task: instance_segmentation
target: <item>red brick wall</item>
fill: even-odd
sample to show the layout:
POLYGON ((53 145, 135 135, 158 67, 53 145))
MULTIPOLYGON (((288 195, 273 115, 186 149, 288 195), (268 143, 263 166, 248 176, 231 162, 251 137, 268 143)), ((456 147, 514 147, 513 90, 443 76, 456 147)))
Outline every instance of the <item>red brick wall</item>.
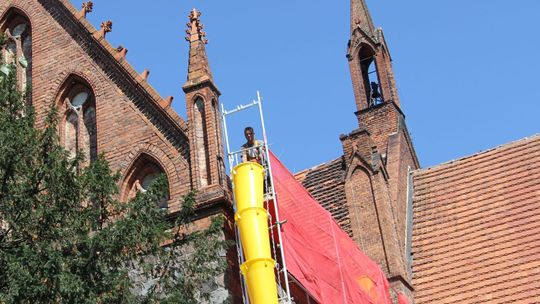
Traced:
POLYGON ((388 147, 386 167, 389 177, 389 189, 396 216, 396 224, 398 233, 399 243, 405 248, 405 243, 407 215, 408 173, 408 169, 414 170, 418 168, 418 164, 409 138, 406 134, 407 130, 401 127, 399 132, 390 136, 388 140, 388 147))
POLYGON ((377 146, 379 153, 387 153, 388 136, 398 131, 398 116, 400 116, 400 112, 396 105, 392 103, 384 103, 382 104, 356 112, 359 125, 361 129, 365 129, 370 133, 371 137, 377 146))
MULTIPOLYGON (((0 2, 0 12, 4 13, 10 7, 16 7, 26 14, 31 22, 33 43, 32 47, 33 65, 33 103, 38 117, 38 126, 42 125, 43 119, 58 96, 65 81, 71 75, 76 75, 85 80, 95 94, 97 134, 97 153, 103 153, 113 169, 125 174, 140 153, 147 153, 158 161, 168 175, 171 191, 172 210, 177 210, 179 197, 191 188, 190 183, 188 161, 182 151, 187 151, 187 141, 181 143, 169 140, 173 131, 164 132, 165 126, 170 128, 171 122, 166 122, 165 114, 160 114, 161 109, 154 102, 147 92, 133 88, 127 80, 119 81, 120 72, 114 70, 119 68, 113 57, 109 56, 103 51, 99 53, 100 48, 97 42, 88 43, 89 33, 84 33, 85 28, 78 24, 70 13, 54 1, 30 1, 15 0, 0 2)), ((177 134, 179 138, 185 138, 185 134, 177 134)))
POLYGON ((378 264, 386 268, 386 260, 383 241, 381 237, 379 218, 375 203, 370 174, 366 168, 359 166, 352 170, 354 171, 346 181, 345 190, 346 188, 347 206, 349 210, 353 235, 351 235, 363 251, 378 264))
POLYGON ((226 187, 225 175, 224 170, 222 137, 220 116, 218 106, 218 99, 219 93, 213 89, 213 85, 208 83, 186 89, 186 100, 188 117, 190 124, 188 131, 189 137, 192 144, 190 159, 195 160, 191 163, 191 167, 193 178, 193 184, 196 189, 202 188, 199 182, 201 174, 208 175, 208 185, 218 185, 224 188, 226 187), (205 139, 207 144, 205 148, 208 156, 207 168, 203 171, 199 166, 199 162, 195 161, 200 154, 194 147, 196 139, 194 123, 192 123, 195 115, 194 110, 194 103, 197 98, 201 98, 204 104, 204 112, 205 116, 204 123, 206 124, 204 128, 206 130, 205 139))
MULTIPOLYGON (((9 8, 14 7, 23 12, 30 20, 32 31, 33 84, 32 88, 33 104, 37 114, 37 127, 43 127, 44 117, 58 100, 66 81, 74 74, 89 86, 95 96, 97 139, 97 152, 102 153, 109 162, 113 171, 118 171, 124 176, 119 186, 126 192, 123 180, 128 178, 129 172, 137 171, 139 166, 145 166, 140 160, 142 155, 147 155, 166 172, 170 188, 169 212, 178 211, 183 195, 194 188, 191 183, 190 152, 186 123, 164 103, 160 96, 128 65, 103 38, 95 39, 96 30, 85 20, 77 20, 74 9, 67 0, 45 0, 39 1, 17 0, 0 1, 0 16, 4 16, 9 8)), ((233 239, 232 218, 227 201, 228 194, 225 180, 220 127, 216 115, 218 94, 207 88, 203 93, 210 107, 215 98, 213 109, 207 110, 208 140, 211 156, 211 179, 217 185, 211 185, 198 193, 202 219, 194 223, 196 228, 206 227, 209 222, 208 217, 221 213, 226 215, 229 220, 223 232, 226 238, 233 239), (220 204, 219 209, 215 203, 220 204)), ((239 274, 231 268, 225 275, 226 283, 233 291, 238 288, 239 274)), ((228 259, 236 258, 234 248, 227 255, 228 259)), ((230 266, 238 265, 233 262, 230 266)))

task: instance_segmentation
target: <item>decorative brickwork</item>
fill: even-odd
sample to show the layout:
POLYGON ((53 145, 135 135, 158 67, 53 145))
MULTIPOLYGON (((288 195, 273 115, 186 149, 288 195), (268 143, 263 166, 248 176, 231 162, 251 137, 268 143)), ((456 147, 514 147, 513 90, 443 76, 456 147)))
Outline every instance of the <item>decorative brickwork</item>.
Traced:
POLYGON ((393 296, 396 297, 396 292, 402 292, 412 301, 412 288, 409 260, 406 249, 410 240, 406 238, 408 175, 409 169, 419 169, 419 164, 405 124, 405 118, 399 107, 399 100, 389 56, 381 29, 375 29, 364 0, 351 0, 351 38, 348 45, 348 57, 357 108, 358 129, 340 137, 343 148, 343 157, 295 175, 320 203, 333 214, 344 230, 348 232, 364 252, 380 265, 386 274, 393 288, 393 296))
POLYGON ((188 133, 191 149, 191 169, 193 186, 197 189, 202 190, 208 199, 216 199, 215 195, 224 196, 223 190, 226 186, 224 175, 225 169, 223 159, 223 150, 221 138, 221 124, 218 105, 219 91, 214 83, 205 49, 206 35, 202 30, 203 26, 200 20, 201 13, 194 9, 188 16, 189 20, 186 39, 190 44, 187 82, 183 85, 183 89, 186 94, 186 100, 188 120, 188 133))
MULTIPOLYGON (((416 303, 539 302, 538 241, 538 211, 540 135, 436 167, 421 170, 405 122, 391 65, 391 59, 382 30, 374 27, 364 0, 351 0, 351 30, 347 53, 357 109, 358 128, 339 138, 344 152, 339 158, 298 173, 296 177, 370 257, 380 265, 393 287, 393 297, 400 291, 416 303), (411 274, 411 249, 415 259, 411 274)), ((137 191, 143 191, 149 179, 163 172, 169 181, 169 194, 164 205, 172 218, 179 209, 182 196, 191 190, 197 190, 198 196, 196 227, 208 227, 212 215, 225 214, 224 238, 234 240, 234 223, 224 162, 219 101, 220 92, 215 85, 206 52, 207 39, 197 9, 189 13, 186 39, 189 44, 189 60, 186 83, 181 87, 186 94, 187 123, 172 108, 173 97, 162 98, 147 82, 149 71, 136 72, 128 63, 126 47, 113 47, 105 40, 112 29, 112 21, 104 21, 97 30, 84 17, 93 10, 93 2, 87 1, 79 11, 67 0, 6 0, 0 2, 0 31, 8 35, 8 42, 2 52, 3 58, 17 65, 17 76, 22 89, 32 87, 29 97, 37 115, 37 125, 42 128, 45 116, 53 105, 58 106, 61 117, 59 132, 61 141, 69 152, 82 151, 90 163, 100 152, 122 176, 120 199, 126 200, 137 191)), ((235 303, 241 302, 237 254, 234 246, 225 254, 230 268, 217 284, 228 288, 235 303)))
POLYGON ((85 166, 96 159, 97 155, 97 140, 95 95, 88 85, 83 79, 75 75, 71 75, 65 82, 60 90, 59 95, 56 99, 56 105, 59 110, 61 118, 59 125, 60 135, 60 141, 66 148, 73 158, 78 150, 84 157, 83 165, 85 166))
POLYGON ((130 73, 107 53, 103 45, 106 41, 99 42, 92 40, 90 26, 85 20, 83 25, 75 20, 72 12, 60 2, 46 1, 40 4, 26 1, 10 1, 0 4, 0 12, 4 12, 10 7, 16 7, 27 15, 32 23, 32 29, 36 36, 33 45, 34 62, 33 73, 39 76, 32 86, 35 97, 34 103, 40 124, 54 100, 64 101, 62 94, 75 75, 93 91, 95 96, 97 133, 97 151, 104 154, 115 168, 120 168, 120 164, 125 160, 125 154, 140 142, 151 142, 172 154, 171 158, 182 160, 175 166, 180 175, 184 175, 184 191, 189 189, 189 170, 185 165, 189 160, 183 156, 188 151, 187 140, 178 121, 172 119, 149 97, 155 92, 141 92, 140 85, 130 85, 128 80, 137 81, 131 77, 112 77, 114 73, 130 73), (50 41, 56 41, 53 46, 50 41))
POLYGON ((11 63, 17 66, 17 73, 18 87, 23 93, 32 86, 32 66, 33 62, 32 49, 32 30, 30 21, 24 12, 16 8, 11 8, 2 18, 0 22, 0 33, 6 37, 6 43, 0 51, 1 57, 7 63, 11 63))
MULTIPOLYGON (((224 171, 218 104, 219 92, 213 83, 204 82, 212 78, 203 46, 194 41, 191 45, 190 74, 199 73, 202 61, 208 78, 191 78, 191 82, 184 88, 190 106, 198 95, 204 102, 204 147, 208 153, 207 168, 208 182, 205 188, 197 184, 198 164, 191 148, 190 133, 193 129, 171 108, 172 98, 163 99, 146 81, 149 71, 137 72, 129 65, 126 57, 127 49, 123 47, 113 48, 106 40, 106 34, 112 35, 112 21, 104 21, 98 30, 84 18, 94 8, 92 2, 85 2, 81 10, 75 9, 68 0, 0 0, 0 29, 13 35, 13 46, 1 52, 11 51, 18 65, 17 72, 21 74, 19 83, 32 84, 32 104, 37 114, 37 126, 42 128, 45 117, 53 105, 58 107, 61 118, 59 133, 62 144, 71 152, 82 151, 89 162, 102 153, 109 162, 113 171, 118 171, 123 176, 118 184, 121 188, 120 199, 127 199, 137 191, 144 191, 149 181, 159 173, 164 173, 169 183, 169 195, 162 207, 166 207, 172 218, 179 209, 182 198, 188 191, 197 189, 201 220, 196 222, 198 227, 206 227, 210 222, 204 218, 222 213, 230 218, 230 201, 224 171)), ((238 288, 238 273, 229 270, 223 280, 231 290, 238 288)), ((230 228, 225 228, 224 237, 234 239, 230 228)), ((191 112, 187 120, 193 121, 191 112)), ((201 39, 205 36, 199 32, 201 39)))

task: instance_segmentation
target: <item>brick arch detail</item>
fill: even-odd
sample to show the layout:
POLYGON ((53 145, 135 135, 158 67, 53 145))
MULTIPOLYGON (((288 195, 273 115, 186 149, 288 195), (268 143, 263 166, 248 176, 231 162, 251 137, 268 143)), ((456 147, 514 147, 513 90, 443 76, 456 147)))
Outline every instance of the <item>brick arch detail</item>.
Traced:
MULTIPOLYGON (((95 118, 96 119, 95 124, 96 132, 99 133, 95 136, 99 136, 100 115, 97 113, 98 101, 96 94, 95 85, 92 84, 91 80, 82 73, 74 70, 72 72, 64 71, 60 73, 53 83, 55 87, 54 90, 55 94, 47 100, 52 100, 53 104, 59 109, 60 121, 58 128, 61 143, 64 143, 64 136, 63 127, 69 114, 73 110, 68 109, 61 98, 63 94, 65 95, 66 91, 70 86, 69 80, 74 79, 80 79, 80 82, 90 90, 94 98, 95 118)), ((100 149, 99 145, 99 141, 97 141, 97 152, 99 153, 100 149)), ((95 78, 92 82, 96 83, 95 78)))
MULTIPOLYGON (((33 20, 38 19, 39 18, 34 16, 32 8, 24 4, 22 5, 12 3, 12 4, 8 6, 4 12, 0 17, 0 35, 3 35, 4 31, 17 19, 24 19, 23 23, 30 27, 24 31, 26 32, 24 41, 20 36, 19 47, 16 46, 15 54, 18 59, 20 55, 27 57, 26 59, 30 59, 30 62, 34 62, 35 58, 35 47, 31 45, 29 49, 29 54, 24 51, 28 51, 25 47, 26 38, 30 37, 30 42, 35 44, 35 32, 33 20), (19 55, 19 51, 23 53, 19 55)), ((21 92, 31 87, 31 82, 34 76, 35 70, 35 63, 29 63, 28 67, 21 68, 18 63, 16 69, 17 87, 21 92), (30 87, 28 85, 30 82, 30 87)), ((32 101, 32 97, 36 91, 32 89, 27 97, 25 98, 28 105, 33 106, 32 101)))
POLYGON ((208 98, 198 92, 191 97, 189 105, 189 110, 192 114, 191 128, 193 143, 195 146, 193 147, 194 155, 194 161, 196 165, 197 177, 194 183, 199 187, 203 187, 212 184, 211 164, 209 147, 208 120, 208 113, 212 113, 209 107, 208 98), (201 142, 198 140, 196 135, 198 127, 202 128, 203 137, 201 142), (202 113, 198 113, 199 111, 196 104, 199 99, 202 101, 202 113), (196 122, 196 117, 200 114, 200 127, 196 122))
POLYGON ((358 161, 353 165, 353 166, 351 170, 348 172, 346 180, 350 179, 353 175, 358 174, 358 172, 361 172, 367 175, 371 183, 371 172, 362 162, 358 161))
POLYGON ((32 23, 33 18, 37 16, 34 16, 34 11, 30 5, 26 3, 22 2, 24 3, 11 4, 4 12, 0 17, 0 23, 4 23, 6 21, 6 17, 13 11, 17 11, 17 13, 22 15, 29 20, 31 30, 33 30, 32 23))
POLYGON ((377 53, 377 48, 371 45, 364 40, 363 40, 356 48, 354 51, 355 56, 359 56, 360 52, 363 49, 368 49, 374 55, 378 54, 377 53))
POLYGON ((351 229, 353 234, 353 238, 365 253, 378 264, 382 266, 386 264, 386 259, 382 235, 379 211, 375 202, 374 183, 370 170, 363 165, 359 160, 353 166, 349 172, 345 184, 345 191, 347 198, 347 208, 348 206, 351 222, 351 229))
MULTIPOLYGON (((122 187, 130 171, 134 164, 139 158, 141 155, 146 154, 152 158, 161 166, 168 178, 170 184, 177 181, 181 182, 181 175, 178 171, 178 169, 189 172, 189 167, 186 161, 181 158, 180 162, 173 160, 175 159, 170 153, 168 154, 156 145, 149 143, 141 143, 132 149, 126 155, 126 161, 122 163, 119 170, 122 174, 122 187), (181 164, 180 168, 176 168, 175 163, 179 163, 181 164)), ((184 182, 189 183, 189 178, 184 182)))
POLYGON ((357 37, 352 39, 355 40, 350 42, 353 43, 353 44, 349 54, 351 55, 350 61, 351 60, 355 60, 359 59, 359 55, 360 51, 364 48, 369 48, 375 55, 377 52, 377 45, 372 45, 372 42, 367 39, 366 39, 364 35, 359 33, 357 37))
POLYGON ((105 87, 98 85, 100 82, 97 75, 94 73, 89 73, 82 70, 76 67, 68 67, 60 72, 56 78, 51 82, 46 94, 46 100, 53 100, 56 102, 63 89, 65 88, 68 80, 73 77, 79 78, 85 81, 87 86, 92 90, 95 100, 96 106, 102 102, 100 96, 102 96, 105 89, 105 87))
POLYGON ((365 159, 360 153, 356 151, 351 157, 348 162, 346 171, 345 176, 345 181, 349 180, 354 172, 359 169, 361 169, 364 171, 370 176, 374 173, 372 167, 369 162, 365 160, 365 159))
MULTIPOLYGON (((150 163, 151 162, 155 164, 165 173, 167 181, 170 185, 171 177, 171 173, 163 166, 163 162, 150 153, 150 151, 140 151, 134 159, 128 168, 124 173, 121 184, 120 192, 120 196, 121 200, 127 199, 130 189, 130 182, 134 178, 133 174, 137 172, 141 173, 140 170, 145 168, 146 166, 144 165, 140 168, 133 167, 143 158, 150 159, 150 163)), ((170 188, 169 190, 169 197, 170 195, 170 188)))
MULTIPOLYGON (((74 72, 67 73, 61 73, 62 79, 56 87, 55 90, 55 94, 53 98, 54 102, 57 106, 63 106, 63 101, 59 99, 64 91, 64 90, 68 88, 70 84, 68 82, 72 79, 81 79, 84 85, 88 87, 94 96, 94 100, 97 108, 97 102, 98 104, 95 87, 89 79, 80 73, 74 72)), ((95 80, 94 78, 94 83, 98 83, 95 80)))
POLYGON ((200 98, 204 101, 202 102, 206 102, 206 98, 203 94, 199 93, 195 93, 191 99, 191 105, 192 105, 196 102, 197 98, 200 98))

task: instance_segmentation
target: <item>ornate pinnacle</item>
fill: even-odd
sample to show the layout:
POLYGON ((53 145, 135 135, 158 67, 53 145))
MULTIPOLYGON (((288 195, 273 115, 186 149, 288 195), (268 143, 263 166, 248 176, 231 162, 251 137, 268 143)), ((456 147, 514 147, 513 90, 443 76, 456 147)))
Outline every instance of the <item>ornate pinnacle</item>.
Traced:
POLYGON ((121 45, 116 48, 116 52, 117 52, 115 56, 118 60, 122 60, 125 59, 126 55, 128 51, 126 48, 121 45))
POLYGON ((87 13, 88 13, 92 12, 93 8, 93 3, 92 1, 89 1, 82 3, 82 7, 78 14, 77 18, 85 18, 87 13))
POLYGON ((150 73, 151 72, 147 69, 145 69, 140 75, 143 80, 146 81, 147 81, 150 73))
POLYGON ((96 32, 94 35, 97 39, 105 38, 106 33, 111 32, 112 30, 112 21, 109 20, 101 23, 101 30, 96 32))
POLYGON ((192 42, 199 40, 206 44, 209 41, 205 38, 206 34, 206 33, 202 30, 204 26, 203 25, 200 21, 199 17, 201 16, 201 12, 198 11, 194 8, 190 13, 188 17, 190 22, 186 24, 188 28, 186 31, 187 34, 186 39, 187 41, 192 42))
POLYGON ((91 1, 87 1, 82 4, 82 10, 86 11, 84 12, 87 13, 92 12, 93 8, 93 2, 91 1))
POLYGON ((190 22, 194 22, 192 21, 198 20, 198 18, 202 15, 201 12, 197 11, 194 7, 193 9, 188 16, 188 17, 190 20, 190 22))
POLYGON ((108 20, 109 21, 102 22, 101 25, 101 30, 105 33, 111 32, 112 30, 112 21, 108 20))

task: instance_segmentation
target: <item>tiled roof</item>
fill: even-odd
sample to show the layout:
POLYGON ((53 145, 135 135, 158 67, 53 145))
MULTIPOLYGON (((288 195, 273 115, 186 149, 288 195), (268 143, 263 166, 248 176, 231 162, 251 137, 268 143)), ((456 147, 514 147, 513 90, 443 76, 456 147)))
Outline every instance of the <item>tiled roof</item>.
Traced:
POLYGON ((295 174, 295 177, 324 208, 329 211, 344 231, 351 235, 351 225, 348 210, 345 205, 346 201, 344 182, 345 171, 342 157, 334 160, 302 171, 295 174))
POLYGON ((416 303, 540 303, 540 134, 460 159, 414 172, 413 281, 416 303))

